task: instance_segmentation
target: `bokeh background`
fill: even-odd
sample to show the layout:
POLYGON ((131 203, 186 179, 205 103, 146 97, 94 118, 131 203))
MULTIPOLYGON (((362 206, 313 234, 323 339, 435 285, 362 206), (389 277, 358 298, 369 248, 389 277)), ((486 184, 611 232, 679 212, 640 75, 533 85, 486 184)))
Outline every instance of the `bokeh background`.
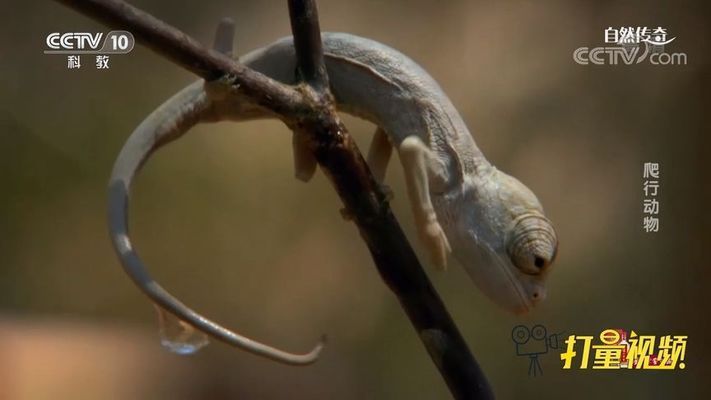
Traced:
MULTIPOLYGON (((0 18, 0 358, 0 400, 71 399, 421 399, 448 398, 448 391, 396 300, 381 281, 354 226, 339 217, 340 201, 321 173, 307 185, 293 179, 289 131, 276 121, 204 125, 158 153, 142 173, 134 190, 131 226, 136 246, 161 282, 195 308, 251 337, 294 351, 309 349, 322 332, 331 338, 321 361, 305 369, 284 366, 214 343, 192 357, 175 356, 160 349, 154 310, 122 272, 108 240, 105 216, 107 179, 115 156, 131 131, 153 109, 196 77, 139 46, 129 55, 111 57, 109 71, 96 71, 89 56, 80 70, 67 70, 66 57, 41 54, 48 32, 109 30, 49 0, 8 4, 0 18)), ((480 147, 495 165, 521 179, 536 192, 559 231, 560 253, 550 278, 548 300, 528 316, 510 316, 480 294, 454 260, 445 274, 427 270, 500 398, 701 398, 709 392, 709 219, 709 20, 701 2, 471 1, 323 1, 319 2, 322 29, 354 33, 386 43, 417 60, 440 83, 464 117, 480 147), (657 335, 689 335, 685 371, 562 371, 557 350, 540 356, 543 376, 528 377, 528 358, 516 356, 510 330, 516 325, 541 324, 551 333, 598 335, 604 328, 619 327, 657 335), (661 26, 677 38, 667 49, 688 54, 688 66, 580 66, 571 59, 574 48, 601 46, 607 26, 661 26), (661 232, 649 235, 642 232, 642 165, 647 161, 661 163, 661 232)), ((226 15, 235 18, 237 53, 244 53, 290 33, 286 1, 164 1, 132 2, 209 45, 217 21, 226 15)), ((415 238, 400 168, 396 161, 386 178, 396 195, 392 205, 411 238, 415 238)), ((345 121, 364 149, 374 127, 353 117, 345 121)))

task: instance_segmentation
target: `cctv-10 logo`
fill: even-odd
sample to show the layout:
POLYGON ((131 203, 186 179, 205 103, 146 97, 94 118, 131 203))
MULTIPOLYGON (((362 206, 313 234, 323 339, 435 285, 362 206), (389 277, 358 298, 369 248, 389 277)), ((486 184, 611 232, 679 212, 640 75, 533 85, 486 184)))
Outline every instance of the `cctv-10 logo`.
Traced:
POLYGON ((70 32, 66 33, 54 32, 47 35, 46 40, 47 49, 43 52, 47 54, 127 54, 132 50, 135 44, 135 40, 132 34, 127 31, 110 31, 108 34, 83 32, 70 32))

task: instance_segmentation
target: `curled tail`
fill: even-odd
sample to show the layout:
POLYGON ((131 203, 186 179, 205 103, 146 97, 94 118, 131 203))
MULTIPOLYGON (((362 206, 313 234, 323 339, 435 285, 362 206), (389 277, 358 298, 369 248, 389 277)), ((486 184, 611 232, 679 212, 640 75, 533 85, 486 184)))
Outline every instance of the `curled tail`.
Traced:
POLYGON ((323 340, 308 354, 294 354, 282 351, 244 337, 204 317, 188 307, 168 292, 153 279, 133 247, 128 232, 128 216, 129 194, 133 178, 154 151, 166 144, 180 137, 197 123, 215 119, 211 109, 212 103, 204 82, 200 81, 187 87, 167 101, 157 109, 136 128, 122 149, 115 163, 109 183, 109 232, 115 249, 126 272, 140 289, 156 304, 197 329, 219 340, 252 353, 284 363, 296 365, 310 364, 317 359, 324 344, 323 340))

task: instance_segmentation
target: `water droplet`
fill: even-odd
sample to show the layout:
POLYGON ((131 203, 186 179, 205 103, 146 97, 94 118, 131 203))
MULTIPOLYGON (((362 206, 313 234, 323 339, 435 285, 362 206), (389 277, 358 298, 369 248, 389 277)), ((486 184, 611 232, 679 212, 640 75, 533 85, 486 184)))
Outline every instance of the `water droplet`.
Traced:
POLYGON ((160 340, 162 346, 171 352, 182 355, 190 355, 195 353, 209 344, 208 336, 204 333, 196 329, 192 326, 159 306, 155 305, 158 317, 160 340))

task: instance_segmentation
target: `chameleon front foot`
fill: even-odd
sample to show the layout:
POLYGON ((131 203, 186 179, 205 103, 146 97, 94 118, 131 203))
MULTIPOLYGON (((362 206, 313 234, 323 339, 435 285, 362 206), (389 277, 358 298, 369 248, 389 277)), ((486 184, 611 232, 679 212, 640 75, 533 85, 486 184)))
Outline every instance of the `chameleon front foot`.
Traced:
POLYGON ((435 220, 420 225, 418 228, 421 240, 424 244, 430 256, 431 261, 438 270, 445 271, 447 268, 447 254, 452 251, 446 236, 439 223, 435 220))
POLYGON ((340 214, 344 221, 351 221, 354 219, 354 215, 353 214, 348 208, 344 207, 339 210, 340 214))
POLYGON ((380 183, 379 187, 381 191, 384 195, 385 197, 385 201, 388 202, 392 201, 394 198, 394 193, 392 189, 389 185, 381 184, 380 183))

